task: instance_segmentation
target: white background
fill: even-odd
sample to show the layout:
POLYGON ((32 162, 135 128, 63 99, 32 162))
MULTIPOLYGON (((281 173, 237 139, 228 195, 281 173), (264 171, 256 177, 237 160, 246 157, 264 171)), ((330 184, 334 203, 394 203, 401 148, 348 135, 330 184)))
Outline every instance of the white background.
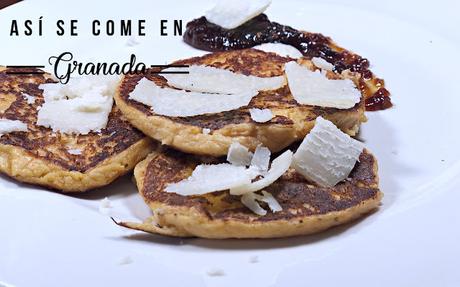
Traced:
MULTIPOLYGON (((460 153, 458 73, 460 64, 459 1, 287 1, 275 0, 267 12, 271 19, 297 28, 324 33, 340 44, 370 59, 373 71, 385 79, 395 104, 393 109, 368 114, 369 122, 363 125, 360 137, 379 160, 381 184, 385 197, 379 211, 355 223, 314 236, 272 240, 231 240, 175 239, 123 230, 98 211, 100 200, 108 195, 112 203, 111 214, 118 219, 141 219, 149 215, 128 176, 105 188, 83 195, 69 196, 17 183, 5 177, 0 178, 0 286, 189 286, 459 286, 460 240, 459 221, 460 153), (206 271, 221 269, 226 275, 211 277, 206 271), (255 255, 258 259, 257 263, 250 262, 255 255)), ((159 37, 159 19, 182 19, 186 21, 202 15, 211 5, 210 1, 26 1, 0 11, 0 64, 45 64, 48 57, 70 50, 79 61, 126 61, 131 53, 135 53, 139 60, 151 64, 163 64, 176 59, 204 54, 183 44, 180 37, 159 37), (89 28, 92 19, 122 19, 147 19, 147 37, 136 38, 140 44, 131 48, 126 45, 128 37, 92 37, 89 28), (36 19, 44 15, 45 36, 9 38, 11 19, 36 19), (56 37, 54 24, 57 19, 78 19, 80 36, 76 37, 56 37)))

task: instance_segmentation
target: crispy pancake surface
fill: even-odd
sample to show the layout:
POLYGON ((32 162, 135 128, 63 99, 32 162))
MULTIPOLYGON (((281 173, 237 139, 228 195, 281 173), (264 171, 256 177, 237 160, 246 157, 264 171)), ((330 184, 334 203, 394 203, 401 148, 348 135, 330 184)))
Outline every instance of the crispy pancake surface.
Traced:
POLYGON ((130 170, 149 153, 153 150, 155 143, 129 124, 115 104, 110 114, 107 127, 99 133, 91 133, 87 135, 70 135, 59 133, 55 133, 50 129, 36 125, 38 109, 44 102, 42 91, 37 87, 44 82, 53 83, 48 74, 40 75, 17 75, 7 74, 5 68, 0 68, 0 118, 15 120, 19 120, 27 124, 28 132, 14 132, 6 134, 0 137, 0 171, 20 181, 40 185, 67 192, 79 192, 106 185, 130 170), (36 101, 32 104, 27 101, 23 94, 34 96, 36 101), (82 154, 73 154, 70 150, 80 150, 82 154))
MULTIPOLYGON (((151 154, 135 167, 135 178, 140 193, 145 201, 153 211, 154 215, 142 223, 122 222, 118 224, 126 227, 169 236, 216 238, 269 238, 311 234, 353 220, 378 207, 382 194, 378 187, 377 163, 373 155, 364 150, 348 179, 331 188, 321 188, 308 181, 301 175, 291 169, 274 183, 265 189, 273 195, 284 209, 275 213, 269 212, 264 216, 258 216, 241 204, 240 197, 231 195, 226 191, 211 193, 199 196, 182 196, 175 193, 168 193, 163 190, 170 183, 177 182, 190 176, 196 165, 203 163, 218 163, 216 159, 188 155, 171 149, 165 149, 151 154)), ((267 206, 261 205, 268 210, 267 206)))
MULTIPOLYGON (((303 138, 313 127, 316 117, 321 116, 331 121, 348 134, 355 135, 358 131, 360 124, 366 120, 364 113, 364 99, 353 108, 344 110, 303 105, 299 105, 292 96, 287 85, 277 90, 259 92, 252 100, 248 106, 226 112, 188 117, 169 117, 157 115, 147 106, 133 100, 129 99, 129 95, 144 75, 126 75, 122 81, 115 96, 116 104, 130 122, 147 135, 179 150, 193 154, 219 156, 225 155, 232 142, 236 140, 253 150, 261 143, 273 151, 279 151, 294 142, 303 138), (270 108, 275 117, 267 123, 257 123, 252 120, 249 113, 249 108, 270 108), (202 129, 210 129, 210 134, 204 134, 202 129)), ((248 49, 225 52, 218 52, 175 62, 174 64, 189 65, 204 65, 231 70, 232 72, 263 77, 271 77, 283 75, 284 63, 295 60, 253 49, 248 49)), ((359 86, 359 75, 350 72, 339 75, 329 71, 327 76, 335 79, 345 77, 352 79, 359 86)), ((168 86, 166 79, 159 75, 151 74, 144 76, 162 87, 168 86)), ((314 70, 313 64, 308 59, 302 59, 298 62, 314 70)))

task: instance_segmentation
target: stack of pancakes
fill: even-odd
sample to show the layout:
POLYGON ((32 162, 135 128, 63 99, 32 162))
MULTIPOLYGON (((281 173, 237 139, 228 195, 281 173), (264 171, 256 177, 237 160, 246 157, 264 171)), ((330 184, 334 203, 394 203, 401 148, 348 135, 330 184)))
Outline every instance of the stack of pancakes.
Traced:
MULTIPOLYGON (((379 189, 376 159, 365 149, 348 179, 331 188, 320 187, 291 169, 265 190, 271 193, 282 207, 282 212, 269 212, 263 216, 256 215, 241 203, 239 196, 230 195, 228 190, 193 196, 184 196, 163 191, 166 186, 189 177, 196 166, 203 163, 216 163, 225 162, 225 156, 231 143, 236 140, 253 151, 259 145, 266 146, 275 154, 289 148, 293 151, 313 127, 318 116, 328 119, 344 132, 352 136, 356 135, 362 122, 366 121, 364 99, 351 109, 324 108, 297 104, 286 85, 276 90, 259 92, 247 106, 232 111, 188 117, 170 117, 155 114, 150 107, 130 99, 129 95, 143 77, 162 87, 168 87, 168 81, 159 74, 137 75, 124 75, 115 96, 115 103, 107 127, 100 132, 86 135, 64 135, 36 125, 37 107, 43 103, 42 91, 37 86, 50 80, 47 75, 27 76, 8 75, 1 70, 0 111, 1 117, 28 123, 29 132, 13 132, 0 137, 0 171, 21 181, 48 186, 65 192, 86 190, 107 184, 136 166, 134 173, 139 192, 153 212, 153 216, 142 223, 120 222, 124 226, 153 233, 174 236, 196 236, 210 238, 262 238, 281 237, 313 233, 353 220, 374 209, 379 205, 382 195, 379 189), (251 108, 270 109, 275 116, 268 122, 260 123, 253 121, 249 112, 251 108), (69 145, 82 149, 82 155, 71 155, 65 150, 69 145), (33 105, 28 104, 21 93, 26 93, 38 98, 33 105)), ((175 62, 181 65, 203 65, 230 70, 236 73, 261 77, 283 76, 283 65, 294 59, 252 49, 243 50, 214 53, 175 62)), ((354 73, 338 74, 328 71, 328 78, 349 78, 359 86, 360 75, 354 73)), ((312 69, 312 62, 302 57, 297 62, 312 69)))
MULTIPOLYGON (((267 189, 281 205, 283 210, 275 213, 269 212, 263 216, 256 215, 241 203, 239 196, 230 195, 228 191, 215 192, 197 196, 183 196, 163 191, 167 185, 188 178, 196 166, 203 163, 216 163, 225 162, 225 156, 231 143, 236 140, 253 151, 260 144, 267 147, 273 152, 281 152, 287 148, 295 149, 297 143, 303 139, 313 127, 318 116, 328 119, 343 131, 354 137, 365 118, 364 98, 354 107, 346 110, 300 105, 294 100, 287 85, 277 90, 263 91, 253 98, 248 106, 235 110, 214 114, 189 117, 167 117, 155 114, 149 107, 129 99, 129 95, 144 75, 128 75, 123 80, 115 97, 116 104, 131 123, 147 135, 161 142, 164 146, 151 154, 135 168, 135 177, 140 194, 153 211, 154 215, 143 223, 120 223, 125 226, 153 233, 176 236, 196 236, 210 238, 262 238, 281 237, 313 233, 354 219, 377 207, 383 194, 379 191, 376 159, 365 150, 348 179, 332 188, 319 187, 291 169, 267 189), (249 112, 251 108, 270 109, 275 116, 269 122, 259 123, 252 120, 249 112), (210 133, 203 133, 203 129, 209 129, 210 133)), ((283 64, 294 59, 252 49, 235 51, 214 53, 173 63, 184 65, 203 65, 230 70, 236 73, 261 77, 283 76, 283 64)), ((168 85, 167 81, 160 75, 150 75, 148 79, 163 87, 168 85)), ((312 63, 306 59, 299 59, 299 63, 312 68, 312 63)), ((351 80, 357 83, 360 75, 349 74, 351 80)), ((342 77, 329 71, 331 77, 342 77)))

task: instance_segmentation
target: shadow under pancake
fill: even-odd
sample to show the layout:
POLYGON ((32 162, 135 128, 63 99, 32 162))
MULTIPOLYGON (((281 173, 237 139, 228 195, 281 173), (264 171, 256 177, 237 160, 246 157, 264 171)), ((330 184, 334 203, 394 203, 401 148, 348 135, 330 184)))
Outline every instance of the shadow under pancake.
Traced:
POLYGON ((141 241, 154 244, 178 246, 186 245, 191 246, 208 249, 225 250, 259 250, 279 248, 286 248, 303 245, 313 244, 317 242, 343 235, 348 232, 352 233, 356 232, 355 227, 364 224, 368 217, 377 212, 373 211, 354 221, 341 225, 337 226, 316 234, 290 237, 284 238, 260 239, 215 239, 193 238, 183 238, 163 236, 155 234, 145 233, 136 233, 120 237, 108 237, 117 240, 141 241))

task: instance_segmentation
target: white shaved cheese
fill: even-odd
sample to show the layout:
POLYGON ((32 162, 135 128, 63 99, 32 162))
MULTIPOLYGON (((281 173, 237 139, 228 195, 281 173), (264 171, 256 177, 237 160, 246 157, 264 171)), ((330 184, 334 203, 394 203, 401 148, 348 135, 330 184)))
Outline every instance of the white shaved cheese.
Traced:
POLYGON ((256 196, 254 193, 250 192, 249 193, 243 194, 241 197, 241 203, 251 210, 253 212, 258 215, 262 216, 266 215, 267 211, 261 207, 257 201, 256 200, 256 196))
POLYGON ((286 172, 289 168, 291 164, 292 160, 292 153, 289 149, 272 161, 270 169, 264 177, 254 182, 249 183, 236 187, 230 189, 230 194, 236 195, 240 195, 260 190, 272 184, 286 172))
POLYGON ((248 166, 251 164, 251 160, 253 156, 253 153, 248 150, 248 148, 242 145, 238 142, 234 141, 230 146, 227 153, 227 161, 234 165, 239 166, 248 166))
POLYGON ((99 206, 99 212, 104 215, 109 215, 112 207, 111 202, 106 196, 105 198, 100 201, 99 206))
POLYGON ((52 83, 39 85, 39 89, 43 89, 43 94, 45 102, 39 110, 37 120, 37 125, 48 127, 57 132, 83 134, 87 134, 92 131, 99 131, 107 126, 108 117, 112 109, 113 103, 113 95, 117 86, 118 76, 87 76, 85 77, 71 79, 71 81, 65 85, 52 83))
POLYGON ((207 134, 206 135, 211 133, 211 130, 208 128, 203 128, 202 131, 203 134, 207 134))
POLYGON ((315 66, 323 70, 331 71, 334 69, 334 65, 328 62, 322 58, 317 57, 313 57, 311 60, 315 66))
POLYGON ((271 194, 265 191, 262 191, 262 195, 253 192, 244 194, 241 198, 241 202, 252 211, 257 214, 262 216, 266 214, 266 210, 261 207, 257 201, 261 201, 267 203, 271 211, 275 213, 281 211, 282 209, 281 205, 278 202, 271 194))
POLYGON ((294 98, 299 104, 308 105, 312 105, 324 107, 332 107, 342 109, 352 108, 356 104, 360 102, 361 94, 351 79, 335 80, 331 80, 319 71, 314 72, 294 62, 285 63, 285 70, 290 90, 294 98))
POLYGON ((51 83, 41 84, 38 88, 43 90, 43 96, 46 103, 53 100, 80 98, 91 98, 100 96, 113 97, 119 80, 119 76, 102 76, 86 76, 75 78, 71 78, 67 84, 61 84, 51 83))
POLYGON ((208 21, 222 27, 226 29, 232 29, 237 27, 243 24, 249 20, 257 16, 265 11, 271 3, 271 0, 219 0, 215 6, 210 10, 205 13, 205 16, 208 21))
POLYGON ((43 89, 43 95, 45 102, 48 101, 57 100, 77 97, 72 92, 72 94, 68 92, 69 88, 65 85, 58 84, 54 83, 46 83, 48 84, 43 84, 39 85, 39 89, 43 89))
POLYGON ((1 136, 8 133, 14 132, 18 132, 22 131, 24 132, 28 131, 27 124, 24 123, 18 120, 0 119, 0 136, 1 136))
POLYGON ((95 110, 94 101, 83 98, 78 98, 66 100, 61 100, 46 102, 44 104, 39 111, 38 114, 37 124, 43 126, 51 128, 55 132, 59 131, 65 133, 87 134, 92 131, 99 131, 107 126, 108 117, 113 105, 113 98, 106 97, 101 100, 99 107, 95 110))
POLYGON ((262 195, 256 194, 256 199, 263 202, 267 203, 271 211, 275 213, 276 212, 278 212, 282 210, 282 208, 278 201, 274 198, 272 194, 267 192, 263 190, 262 193, 262 195))
POLYGON ((260 77, 233 72, 229 70, 206 66, 196 65, 192 65, 187 68, 179 68, 173 67, 162 70, 167 72, 178 71, 188 71, 188 74, 163 74, 162 76, 167 79, 169 85, 177 88, 195 92, 215 93, 226 94, 238 94, 250 91, 275 90, 286 84, 284 76, 270 77, 260 77))
POLYGON ((274 116, 270 109, 260 109, 254 108, 249 110, 252 120, 259 123, 264 123, 270 121, 274 116))
POLYGON ((22 95, 26 100, 28 104, 34 104, 36 99, 35 97, 25 93, 22 93, 22 95))
POLYGON ((263 174, 268 171, 271 153, 269 149, 260 145, 256 148, 256 149, 252 158, 250 165, 253 169, 254 168, 259 171, 263 174))
POLYGON ((324 187, 333 187, 339 182, 347 178, 363 150, 363 144, 344 133, 331 122, 320 117, 317 117, 315 126, 305 138, 297 150, 293 158, 293 166, 297 171, 308 179, 324 187))
POLYGON ((105 198, 101 200, 100 205, 101 208, 110 208, 112 207, 111 205, 111 201, 107 198, 109 197, 105 197, 105 198))
POLYGON ((176 117, 184 117, 216 113, 233 110, 248 105, 252 98, 257 95, 257 91, 249 91, 232 95, 222 94, 210 94, 195 92, 187 92, 182 90, 178 90, 170 88, 162 88, 151 81, 143 77, 139 82, 132 93, 131 93, 128 98, 152 107, 152 109, 156 114, 160 115, 176 117))
POLYGON ((80 149, 68 149, 67 152, 72 155, 80 155, 82 154, 82 150, 80 149))
POLYGON ((253 49, 261 50, 261 51, 274 53, 284 57, 289 57, 295 59, 300 58, 303 56, 301 52, 293 46, 281 43, 263 43, 265 44, 258 45, 253 47, 253 49))
POLYGON ((257 173, 242 166, 237 166, 225 163, 214 165, 198 165, 195 169, 190 177, 176 183, 168 184, 165 189, 166 192, 171 192, 186 196, 193 195, 199 195, 217 191, 225 190, 250 183, 252 179, 256 177, 257 173))

